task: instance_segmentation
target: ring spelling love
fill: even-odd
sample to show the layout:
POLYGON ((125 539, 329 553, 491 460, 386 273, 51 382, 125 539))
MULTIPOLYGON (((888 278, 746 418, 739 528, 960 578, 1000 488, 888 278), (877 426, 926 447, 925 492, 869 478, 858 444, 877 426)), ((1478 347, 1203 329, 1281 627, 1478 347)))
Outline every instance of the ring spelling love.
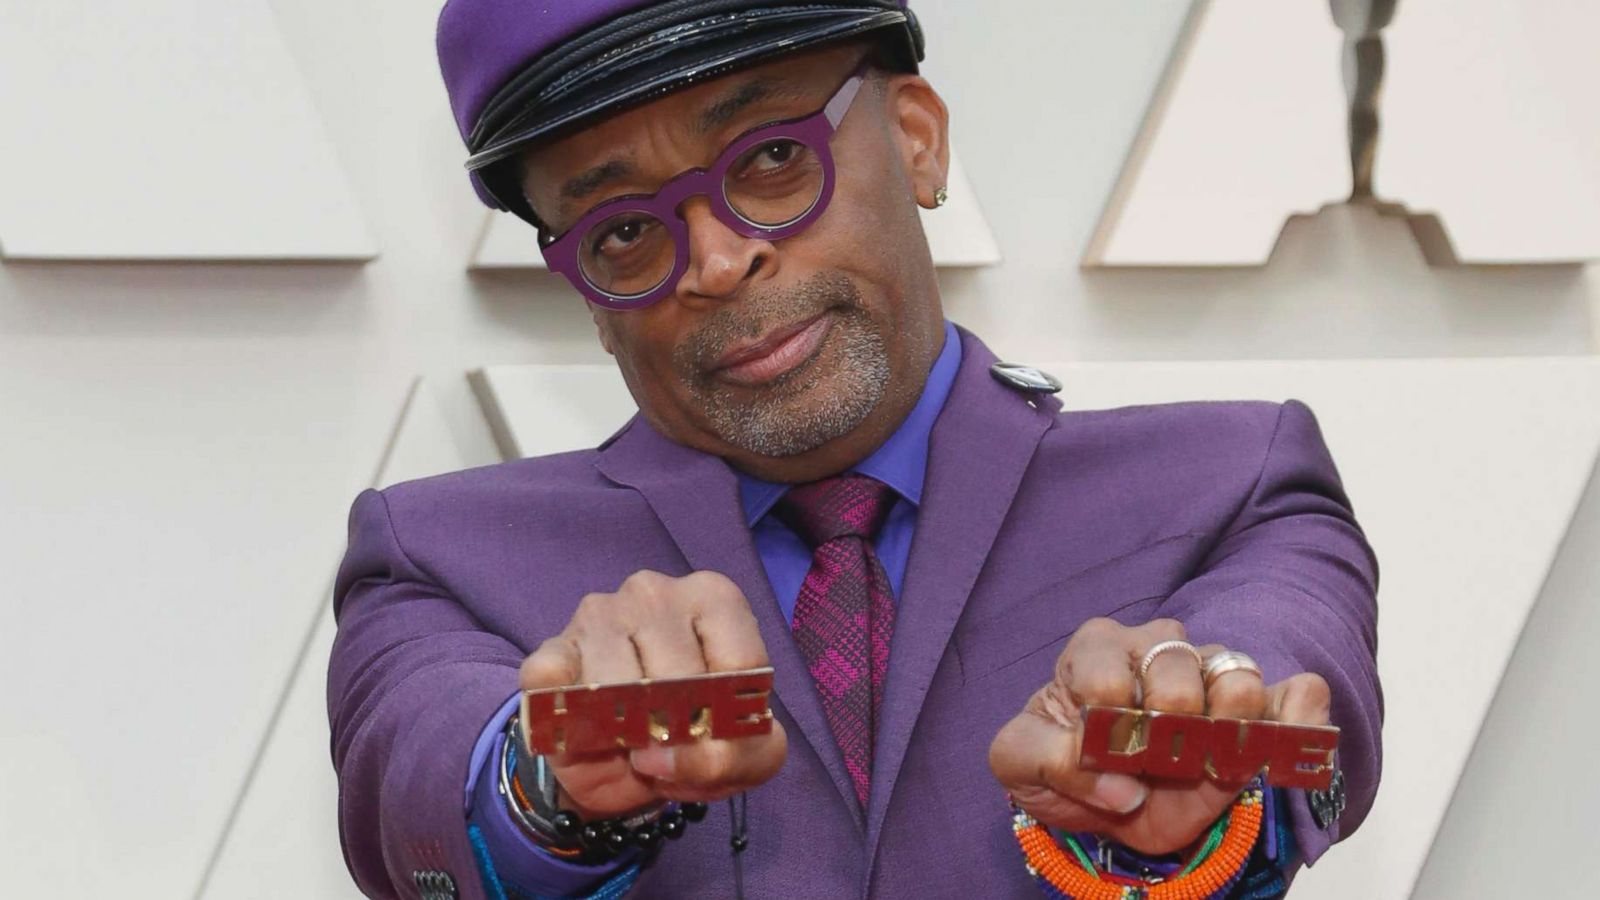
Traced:
POLYGON ((1311 726, 1155 712, 1117 707, 1083 706, 1084 733, 1079 765, 1086 770, 1193 780, 1205 776, 1225 782, 1245 782, 1264 768, 1268 785, 1326 791, 1334 773, 1333 754, 1337 747, 1339 728, 1328 726, 1311 726))
POLYGON ((725 739, 768 734, 773 729, 769 698, 773 683, 773 669, 763 668, 705 675, 610 684, 594 684, 525 691, 521 699, 520 719, 522 736, 531 752, 541 754, 606 752, 626 748, 681 744, 707 737, 725 739))

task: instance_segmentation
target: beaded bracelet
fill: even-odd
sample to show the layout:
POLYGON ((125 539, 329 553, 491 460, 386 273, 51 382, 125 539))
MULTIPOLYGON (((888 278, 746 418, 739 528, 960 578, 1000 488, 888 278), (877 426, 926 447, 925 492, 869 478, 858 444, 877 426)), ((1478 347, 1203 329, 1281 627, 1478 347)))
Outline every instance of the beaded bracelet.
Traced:
POLYGON ((705 803, 667 804, 630 818, 616 818, 586 822, 574 811, 557 807, 554 785, 542 757, 523 752, 516 719, 513 715, 507 726, 501 758, 500 790, 512 819, 529 839, 554 856, 579 864, 595 865, 607 863, 634 847, 650 852, 664 841, 682 838, 689 824, 703 821, 709 809, 705 803), (533 780, 536 790, 530 790, 518 769, 530 765, 538 771, 533 780))
MULTIPOLYGON (((592 864, 608 862, 635 846, 647 851, 655 848, 664 840, 676 840, 683 836, 689 823, 702 821, 709 811, 704 803, 688 803, 668 808, 659 818, 635 826, 617 818, 590 822, 583 822, 574 811, 564 810, 557 813, 552 820, 556 832, 562 839, 576 843, 581 862, 592 864)), ((546 844, 544 848, 553 852, 561 848, 546 844)))
POLYGON ((1220 900, 1243 873, 1260 832, 1263 816, 1264 791, 1258 782, 1244 790, 1224 820, 1218 823, 1221 837, 1209 836, 1194 860, 1173 878, 1156 884, 1140 885, 1118 884, 1102 877, 1079 845, 1069 837, 1070 854, 1058 844, 1045 826, 1013 804, 1013 831, 1025 857, 1028 871, 1037 879, 1047 896, 1069 900, 1220 900))

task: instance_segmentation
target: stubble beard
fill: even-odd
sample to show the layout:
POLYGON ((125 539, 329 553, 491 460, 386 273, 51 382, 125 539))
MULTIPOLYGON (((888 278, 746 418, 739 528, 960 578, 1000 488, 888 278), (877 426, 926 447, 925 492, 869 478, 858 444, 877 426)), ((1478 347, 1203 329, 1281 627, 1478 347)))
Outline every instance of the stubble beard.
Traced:
POLYGON ((792 289, 755 294, 716 313, 681 345, 673 361, 692 398, 703 411, 713 432, 723 441, 746 452, 777 459, 809 452, 854 430, 884 398, 891 376, 886 338, 879 323, 872 318, 853 282, 838 273, 821 273, 792 289), (778 326, 803 321, 825 311, 834 316, 829 335, 815 357, 754 393, 720 381, 706 372, 706 364, 734 342, 758 337, 778 326))

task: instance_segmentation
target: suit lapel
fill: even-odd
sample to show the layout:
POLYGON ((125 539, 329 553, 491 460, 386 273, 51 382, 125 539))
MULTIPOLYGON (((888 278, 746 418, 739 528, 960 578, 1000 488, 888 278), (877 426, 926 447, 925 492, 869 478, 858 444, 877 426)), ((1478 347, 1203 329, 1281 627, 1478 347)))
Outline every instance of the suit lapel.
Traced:
POLYGON ((963 356, 956 382, 930 437, 929 464, 892 641, 886 692, 875 742, 873 776, 867 831, 869 860, 875 855, 885 814, 933 676, 1034 452, 1060 405, 1052 398, 1036 400, 997 384, 988 371, 996 358, 972 335, 961 330, 963 356))
POLYGON ((775 715, 788 714, 790 740, 802 739, 813 748, 831 777, 841 799, 853 812, 859 829, 865 824, 840 752, 830 729, 804 659, 792 638, 790 627, 775 599, 740 506, 736 476, 722 460, 665 439, 639 416, 603 448, 595 465, 612 482, 640 491, 693 569, 719 572, 738 584, 754 611, 775 672, 775 715))

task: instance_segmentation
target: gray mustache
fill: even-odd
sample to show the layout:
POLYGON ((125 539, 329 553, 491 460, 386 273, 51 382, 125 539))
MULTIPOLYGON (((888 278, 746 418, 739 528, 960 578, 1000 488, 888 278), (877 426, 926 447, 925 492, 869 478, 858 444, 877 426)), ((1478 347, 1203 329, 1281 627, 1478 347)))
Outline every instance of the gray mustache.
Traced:
POLYGON ((859 310, 862 306, 860 292, 848 278, 838 273, 819 273, 792 287, 759 291, 728 304, 713 314, 680 344, 674 355, 674 364, 685 378, 696 379, 733 344, 758 338, 779 326, 807 320, 829 309, 859 310))

